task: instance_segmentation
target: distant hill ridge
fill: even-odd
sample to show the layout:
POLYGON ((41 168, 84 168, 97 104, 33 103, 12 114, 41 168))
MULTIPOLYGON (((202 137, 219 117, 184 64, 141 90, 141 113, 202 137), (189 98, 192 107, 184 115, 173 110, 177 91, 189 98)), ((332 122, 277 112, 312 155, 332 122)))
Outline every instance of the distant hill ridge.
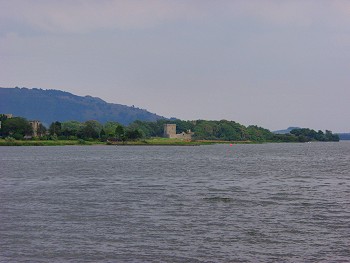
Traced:
POLYGON ((338 135, 341 141, 342 140, 350 140, 350 133, 338 133, 338 135))
POLYGON ((149 121, 155 121, 159 119, 164 119, 164 117, 157 115, 146 110, 119 104, 108 103, 101 99, 96 97, 88 96, 83 97, 59 90, 46 90, 34 88, 33 89, 23 88, 0 88, 0 113, 10 113, 16 116, 20 116, 32 120, 39 120, 45 124, 49 124, 54 121, 65 121, 74 120, 82 122, 89 120, 96 120, 102 123, 109 121, 115 121, 120 123, 126 125, 136 120, 149 121))
POLYGON ((287 129, 283 130, 272 131, 274 132, 272 133, 279 134, 286 134, 291 132, 289 131, 292 131, 294 129, 300 129, 300 127, 288 127, 287 129))

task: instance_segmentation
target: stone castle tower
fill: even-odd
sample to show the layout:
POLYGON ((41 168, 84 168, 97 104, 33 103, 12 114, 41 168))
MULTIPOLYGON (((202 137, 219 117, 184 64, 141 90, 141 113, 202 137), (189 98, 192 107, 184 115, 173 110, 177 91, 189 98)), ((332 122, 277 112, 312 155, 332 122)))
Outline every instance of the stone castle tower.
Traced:
POLYGON ((169 138, 176 138, 176 124, 165 124, 164 127, 164 137, 169 138))
POLYGON ((186 140, 191 140, 192 138, 193 132, 192 132, 189 130, 185 132, 183 132, 179 134, 176 133, 176 124, 165 124, 164 127, 164 137, 169 138, 174 138, 186 140))
POLYGON ((33 121, 29 121, 30 125, 32 126, 33 132, 33 136, 36 137, 39 135, 41 136, 43 134, 38 134, 38 132, 41 122, 36 120, 31 120, 33 121))

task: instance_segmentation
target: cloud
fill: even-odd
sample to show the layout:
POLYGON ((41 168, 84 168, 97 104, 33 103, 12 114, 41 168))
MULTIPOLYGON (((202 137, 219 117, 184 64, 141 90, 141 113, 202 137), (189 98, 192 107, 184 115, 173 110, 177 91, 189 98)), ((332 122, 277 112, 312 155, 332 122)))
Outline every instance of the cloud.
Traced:
POLYGON ((169 0, 91 0, 33 0, 29 1, 23 0, 0 1, 0 33, 18 31, 24 33, 29 30, 47 33, 87 33, 102 30, 115 30, 146 29, 172 22, 195 21, 203 22, 224 19, 232 23, 244 18, 247 23, 253 20, 264 25, 281 27, 288 26, 303 26, 307 27, 317 24, 329 24, 334 28, 344 25, 348 28, 350 21, 350 2, 338 0, 332 1, 295 1, 287 0, 283 1, 269 0, 264 1, 258 0, 239 0, 235 1, 225 0, 217 1, 179 0, 175 1, 169 0))
POLYGON ((223 17, 230 19, 240 18, 244 17, 248 20, 255 20, 277 26, 293 25, 298 26, 309 26, 315 23, 332 23, 337 19, 336 23, 349 23, 350 5, 348 1, 337 0, 333 1, 302 1, 252 0, 248 1, 244 0, 231 1, 227 0, 216 1, 180 0, 175 1, 169 0, 93 0, 34 0, 30 1, 22 0, 0 1, 0 19, 2 31, 10 30, 14 24, 43 32, 68 33, 86 33, 101 29, 105 30, 116 29, 122 30, 146 28, 153 27, 165 23, 175 21, 197 20, 204 21, 209 18, 219 19, 223 17), (331 16, 336 19, 329 19, 331 16))
POLYGON ((26 24, 36 29, 51 32, 73 32, 71 33, 87 32, 100 29, 120 29, 141 28, 153 26, 157 24, 176 19, 189 19, 195 16, 200 16, 200 10, 195 5, 180 1, 161 1, 157 0, 137 1, 123 1, 101 0, 97 1, 89 0, 77 0, 69 1, 65 0, 55 1, 25 1, 16 0, 2 3, 1 16, 10 21, 16 20, 21 23, 26 24))

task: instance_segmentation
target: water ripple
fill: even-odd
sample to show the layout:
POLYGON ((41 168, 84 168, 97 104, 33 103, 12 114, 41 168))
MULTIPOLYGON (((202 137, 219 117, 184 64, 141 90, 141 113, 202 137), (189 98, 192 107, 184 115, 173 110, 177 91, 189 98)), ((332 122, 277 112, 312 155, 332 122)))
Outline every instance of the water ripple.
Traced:
POLYGON ((240 145, 233 147, 222 145, 192 147, 2 147, 0 154, 0 262, 350 262, 350 142, 335 143, 240 145))

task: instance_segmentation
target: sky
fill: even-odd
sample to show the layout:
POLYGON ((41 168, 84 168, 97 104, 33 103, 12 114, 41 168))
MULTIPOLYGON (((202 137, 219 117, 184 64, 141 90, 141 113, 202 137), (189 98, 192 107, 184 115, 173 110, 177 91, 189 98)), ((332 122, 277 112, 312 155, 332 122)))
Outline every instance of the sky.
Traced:
POLYGON ((305 127, 336 132, 350 132, 350 1, 330 0, 248 0, 170 0, 119 0, 0 0, 0 87, 20 87, 64 90, 77 95, 99 97, 108 102, 139 107, 165 117, 174 117, 186 120, 206 119, 211 120, 232 120, 245 125, 256 125, 273 130, 283 129, 292 126, 305 127))

